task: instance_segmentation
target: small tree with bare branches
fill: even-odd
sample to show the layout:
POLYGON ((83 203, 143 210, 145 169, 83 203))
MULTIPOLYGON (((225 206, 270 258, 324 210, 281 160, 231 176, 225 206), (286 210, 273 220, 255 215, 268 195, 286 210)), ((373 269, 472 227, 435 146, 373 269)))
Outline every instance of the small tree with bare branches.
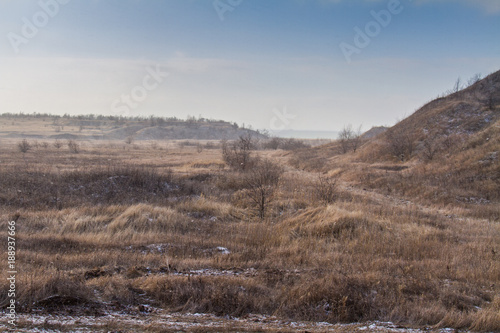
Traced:
POLYGON ((420 144, 421 148, 421 153, 424 158, 429 161, 434 159, 434 158, 436 154, 440 149, 440 144, 438 139, 436 135, 427 134, 420 144))
POLYGON ((236 170, 246 171, 252 168, 257 162, 258 158, 252 156, 251 152, 255 147, 255 141, 250 134, 240 136, 238 140, 231 142, 224 140, 221 142, 223 159, 230 167, 236 170))
POLYGON ((283 170, 279 165, 275 164, 268 160, 264 160, 259 163, 246 174, 244 181, 246 189, 245 193, 256 208, 259 218, 264 220, 267 208, 271 201, 278 186, 283 170))
POLYGON ((341 132, 339 133, 338 138, 340 144, 341 152, 345 154, 351 149, 354 153, 358 149, 361 144, 361 126, 356 130, 354 130, 351 124, 347 124, 349 125, 344 126, 341 132))

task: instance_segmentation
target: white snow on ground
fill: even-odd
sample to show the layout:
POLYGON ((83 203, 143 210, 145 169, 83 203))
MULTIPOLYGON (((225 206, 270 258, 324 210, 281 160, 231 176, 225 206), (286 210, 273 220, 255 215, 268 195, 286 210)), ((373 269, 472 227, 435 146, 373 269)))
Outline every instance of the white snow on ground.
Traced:
POLYGON ((241 318, 218 317, 210 314, 202 314, 168 313, 160 309, 152 308, 152 313, 139 313, 135 314, 116 312, 110 312, 101 317, 89 316, 51 315, 35 314, 19 314, 17 320, 18 326, 14 330, 3 315, 0 321, 0 331, 23 332, 41 332, 45 333, 60 332, 107 332, 114 327, 121 332, 135 332, 145 327, 153 327, 168 331, 200 329, 230 329, 235 331, 254 332, 260 332, 268 330, 287 332, 381 332, 408 333, 417 333, 432 332, 447 333, 455 331, 450 329, 431 330, 427 328, 419 329, 403 328, 390 322, 379 322, 344 324, 333 324, 322 322, 304 322, 283 320, 272 316, 256 315, 251 315, 241 318))

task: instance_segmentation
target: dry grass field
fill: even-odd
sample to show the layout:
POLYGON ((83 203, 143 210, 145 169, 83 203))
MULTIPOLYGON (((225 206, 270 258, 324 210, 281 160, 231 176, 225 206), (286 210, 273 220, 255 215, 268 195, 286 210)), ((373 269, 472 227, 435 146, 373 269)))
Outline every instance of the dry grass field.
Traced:
MULTIPOLYGON (((3 242, 7 235, 7 224, 17 213, 18 311, 25 313, 54 313, 78 316, 104 316, 109 310, 148 315, 149 309, 162 309, 174 313, 202 313, 243 318, 257 314, 289 320, 337 323, 388 321, 409 327, 447 327, 480 331, 498 331, 500 327, 500 234, 498 197, 494 197, 490 203, 429 203, 425 197, 402 195, 400 189, 386 193, 385 188, 406 175, 398 163, 381 165, 358 161, 350 166, 351 155, 334 156, 326 162, 333 167, 326 173, 298 169, 288 163, 294 153, 278 150, 253 152, 283 166, 279 181, 267 198, 265 216, 261 218, 249 194, 248 171, 231 170, 223 161, 219 143, 215 142, 204 149, 175 142, 76 142, 79 152, 72 151, 65 142, 57 148, 54 140, 28 140, 31 148, 23 154, 19 147, 20 139, 2 139, 0 153, 0 234, 3 242), (335 182, 321 182, 329 175, 335 182), (382 187, 380 173, 387 176, 382 187)), ((2 278, 0 299, 6 299, 7 281, 2 278)), ((419 179, 405 186, 413 188, 419 179)), ((147 328, 154 332, 162 326, 147 328)))
MULTIPOLYGON (((362 331, 385 332, 457 331, 500 332, 500 98, 500 71, 461 92, 433 101, 405 120, 368 141, 356 137, 311 148, 295 141, 256 142, 246 135, 235 141, 178 141, 54 139, 40 126, 45 120, 3 116, 0 137, 0 238, 5 249, 10 221, 16 220, 16 309, 19 314, 19 332, 39 328, 66 332, 86 326, 87 331, 212 332, 362 331), (21 132, 37 133, 38 138, 19 136, 21 132), (353 153, 346 144, 354 142, 353 153)), ((7 306, 9 284, 4 267, 0 281, 0 301, 4 310, 7 306)))

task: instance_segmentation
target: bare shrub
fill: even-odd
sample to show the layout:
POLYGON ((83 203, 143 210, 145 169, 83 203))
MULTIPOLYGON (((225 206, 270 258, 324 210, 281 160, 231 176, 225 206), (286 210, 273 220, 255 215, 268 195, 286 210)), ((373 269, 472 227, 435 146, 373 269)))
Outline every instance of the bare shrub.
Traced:
POLYGON ((437 152, 440 150, 441 146, 437 136, 428 134, 421 143, 420 146, 421 153, 424 158, 424 159, 429 161, 433 160, 437 152))
POLYGON ((246 195, 251 201, 257 210, 259 218, 264 219, 267 208, 272 199, 282 174, 284 170, 279 165, 275 164, 268 160, 264 160, 252 169, 246 176, 244 181, 247 189, 245 193, 246 195))
POLYGON ((79 153, 80 149, 79 144, 73 140, 69 140, 67 143, 69 151, 74 154, 75 154, 79 153))
POLYGON ((252 156, 251 151, 255 149, 255 142, 251 135, 249 134, 244 136, 240 136, 238 140, 232 142, 228 142, 224 140, 221 142, 223 159, 231 168, 237 170, 245 171, 250 169, 256 165, 258 161, 258 157, 252 156))
POLYGON ((24 154, 28 152, 28 151, 32 149, 32 147, 30 143, 25 139, 23 139, 18 145, 18 150, 24 154))
POLYGON ((282 139, 278 137, 273 137, 263 143, 262 147, 265 149, 275 150, 279 149, 282 144, 282 139))
POLYGON ((56 149, 60 149, 62 147, 62 143, 58 140, 56 140, 53 144, 53 145, 56 149))
POLYGON ((279 149, 288 150, 295 150, 303 148, 307 148, 311 146, 307 144, 302 140, 291 138, 286 139, 277 137, 272 137, 272 138, 262 144, 262 148, 266 149, 275 150, 279 149))
POLYGON ((471 86, 478 82, 482 79, 482 75, 479 73, 478 73, 474 75, 468 80, 467 85, 467 87, 471 86))
POLYGON ((284 150, 295 150, 304 148, 308 148, 311 146, 307 144, 302 140, 295 139, 293 138, 288 138, 290 139, 283 140, 280 148, 284 150))
POLYGON ((341 152, 345 154, 350 150, 354 152, 358 149, 361 144, 361 126, 356 130, 353 129, 351 124, 350 124, 343 127, 342 131, 338 134, 338 140, 340 144, 341 152))
POLYGON ((325 176, 320 174, 314 184, 313 193, 315 199, 325 204, 329 204, 334 202, 337 198, 337 179, 332 177, 325 176))
POLYGON ((415 146, 415 136, 413 132, 397 125, 396 127, 389 129, 386 133, 387 148, 392 155, 398 158, 403 162, 411 157, 413 154, 415 146))

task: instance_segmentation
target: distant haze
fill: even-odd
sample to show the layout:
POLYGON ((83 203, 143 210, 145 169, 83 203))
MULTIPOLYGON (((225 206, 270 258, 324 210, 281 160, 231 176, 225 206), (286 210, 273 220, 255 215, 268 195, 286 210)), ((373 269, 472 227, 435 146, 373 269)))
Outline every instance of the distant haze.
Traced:
POLYGON ((308 130, 310 131, 304 130, 284 130, 282 131, 271 131, 269 132, 271 136, 274 136, 286 138, 292 138, 313 139, 337 139, 338 135, 338 131, 314 131, 308 130))

